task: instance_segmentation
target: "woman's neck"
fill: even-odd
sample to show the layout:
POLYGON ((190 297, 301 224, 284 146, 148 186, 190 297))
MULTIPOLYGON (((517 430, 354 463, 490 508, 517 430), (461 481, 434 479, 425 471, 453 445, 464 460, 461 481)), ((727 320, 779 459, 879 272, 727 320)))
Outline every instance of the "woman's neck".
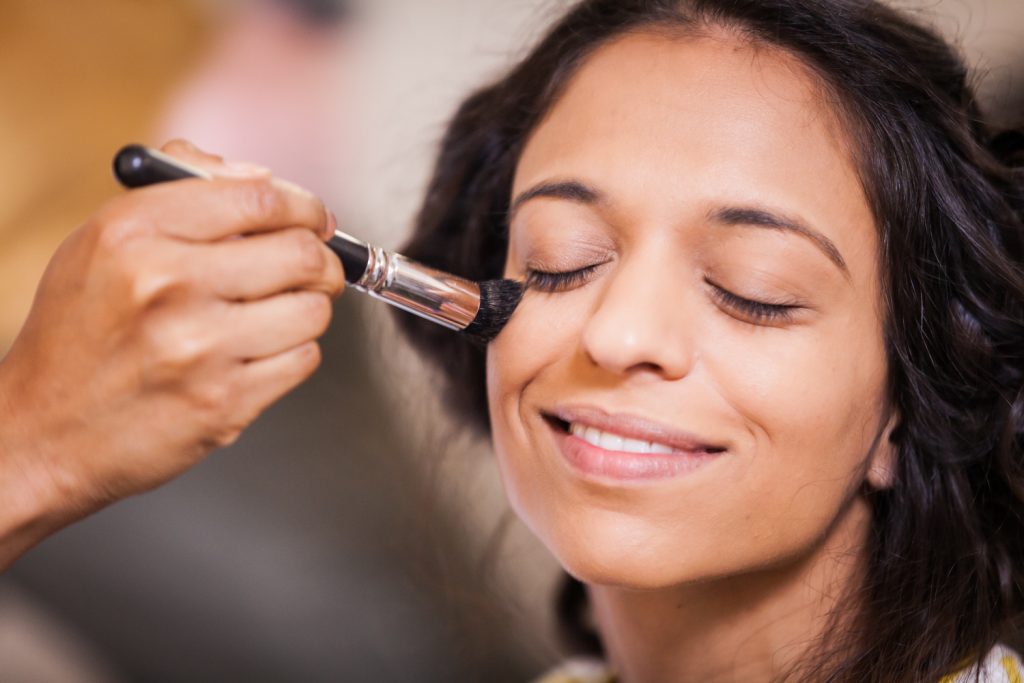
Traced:
POLYGON ((783 566, 724 579, 654 591, 643 591, 596 585, 588 586, 597 624, 609 656, 621 683, 689 683, 759 682, 775 680, 821 642, 833 620, 834 610, 861 579, 866 536, 871 520, 866 502, 855 499, 826 537, 810 553, 783 566))

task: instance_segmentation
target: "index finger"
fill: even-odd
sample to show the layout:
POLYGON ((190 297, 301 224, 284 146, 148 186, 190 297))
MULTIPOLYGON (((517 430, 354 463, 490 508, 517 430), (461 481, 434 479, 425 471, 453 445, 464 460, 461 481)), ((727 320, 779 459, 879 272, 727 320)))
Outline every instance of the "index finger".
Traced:
POLYGON ((169 182, 131 191, 125 201, 142 203, 151 210, 138 212, 139 217, 146 215, 155 229, 168 236, 191 241, 216 241, 228 237, 298 227, 306 228, 325 238, 333 233, 334 219, 321 200, 311 193, 287 182, 262 176, 249 178, 188 179, 169 182))

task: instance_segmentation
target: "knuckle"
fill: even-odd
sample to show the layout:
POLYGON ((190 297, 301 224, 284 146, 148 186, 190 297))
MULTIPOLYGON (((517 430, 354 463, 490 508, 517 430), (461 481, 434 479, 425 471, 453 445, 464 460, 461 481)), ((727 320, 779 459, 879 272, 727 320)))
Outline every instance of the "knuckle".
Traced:
POLYGON ((148 356, 151 374, 159 381, 180 381, 187 372, 197 366, 209 354, 211 346, 207 336, 199 327, 178 319, 174 319, 148 325, 148 356))
POLYGON ((193 406, 202 413, 207 416, 210 421, 210 428, 215 433, 223 431, 225 427, 230 427, 226 418, 231 392, 225 382, 208 381, 195 386, 190 393, 189 397, 193 406))
POLYGON ((308 348, 303 349, 302 357, 305 362, 305 366, 311 372, 317 368, 318 368, 322 361, 322 350, 319 343, 313 342, 308 345, 308 348))
POLYGON ((279 215, 283 208, 284 201, 280 193, 269 180, 261 179, 246 181, 244 185, 246 189, 243 200, 246 213, 248 218, 257 223, 269 222, 279 215))
POLYGON ((177 273, 170 269, 151 267, 135 271, 129 281, 129 296, 132 305, 139 309, 146 309, 164 302, 178 294, 184 286, 177 273))
POLYGON ((322 293, 310 293, 305 297, 307 300, 306 305, 308 309, 307 317, 317 336, 324 333, 329 325, 333 314, 331 298, 327 295, 322 293))
POLYGON ((218 381, 209 381, 197 388, 193 397, 193 405, 205 419, 206 442, 215 449, 233 445, 257 415, 245 413, 233 399, 238 395, 238 387, 225 376, 218 381))
POLYGON ((214 448, 225 448, 234 445, 240 438, 243 430, 240 428, 229 428, 223 430, 211 437, 210 442, 214 448))
POLYGON ((297 269, 303 274, 309 276, 318 276, 324 269, 326 262, 323 245, 309 230, 298 230, 293 240, 294 258, 297 269))
POLYGON ((221 419, 222 420, 211 419, 207 428, 205 436, 203 440, 205 450, 209 451, 234 445, 240 438, 246 426, 221 419))
POLYGON ((141 223, 135 219, 131 211, 119 203, 113 203, 100 210, 94 218, 92 225, 97 245, 105 252, 119 252, 142 233, 141 223))
POLYGON ((298 378, 305 378, 312 374, 320 365, 322 361, 322 351, 320 346, 316 341, 311 341, 304 344, 296 350, 290 370, 291 374, 298 378))

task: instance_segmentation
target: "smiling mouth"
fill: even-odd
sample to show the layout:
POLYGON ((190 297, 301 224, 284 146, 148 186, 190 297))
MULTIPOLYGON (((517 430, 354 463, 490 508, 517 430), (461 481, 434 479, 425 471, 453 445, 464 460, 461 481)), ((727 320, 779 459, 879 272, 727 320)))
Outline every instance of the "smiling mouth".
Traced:
POLYGON ((597 448, 611 452, 645 455, 700 454, 717 454, 727 451, 724 447, 706 444, 687 438, 645 439, 634 431, 633 435, 621 434, 611 430, 603 429, 580 421, 564 419, 556 415, 544 414, 544 418, 556 431, 573 436, 597 448))
POLYGON ((727 449, 721 446, 704 443, 688 434, 669 430, 638 419, 626 418, 612 418, 599 412, 581 411, 577 419, 567 411, 557 415, 544 414, 544 419, 551 429, 556 449, 571 472, 584 480, 604 486, 641 485, 685 476, 720 458, 727 449), (594 426, 594 422, 604 425, 604 429, 594 426))

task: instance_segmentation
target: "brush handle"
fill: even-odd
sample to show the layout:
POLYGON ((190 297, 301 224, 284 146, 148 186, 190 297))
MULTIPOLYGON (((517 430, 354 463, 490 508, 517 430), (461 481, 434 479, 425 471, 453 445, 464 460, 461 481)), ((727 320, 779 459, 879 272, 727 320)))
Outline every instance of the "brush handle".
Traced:
MULTIPOLYGON (((211 175, 205 171, 173 158, 156 150, 140 145, 133 144, 124 147, 116 154, 113 164, 114 175, 121 184, 128 188, 137 188, 164 182, 192 178, 212 179, 211 175)), ((370 246, 342 232, 337 232, 326 244, 341 260, 346 279, 350 284, 359 282, 366 272, 370 261, 370 246)))
MULTIPOLYGON (((454 330, 465 331, 473 325, 482 309, 481 288, 477 283, 412 261, 403 256, 369 245, 339 231, 326 244, 341 260, 347 281, 356 289, 404 310, 454 330)), ((139 145, 129 145, 121 150, 114 158, 114 174, 125 187, 134 188, 162 182, 196 177, 212 179, 211 174, 181 162, 158 151, 139 145)))

